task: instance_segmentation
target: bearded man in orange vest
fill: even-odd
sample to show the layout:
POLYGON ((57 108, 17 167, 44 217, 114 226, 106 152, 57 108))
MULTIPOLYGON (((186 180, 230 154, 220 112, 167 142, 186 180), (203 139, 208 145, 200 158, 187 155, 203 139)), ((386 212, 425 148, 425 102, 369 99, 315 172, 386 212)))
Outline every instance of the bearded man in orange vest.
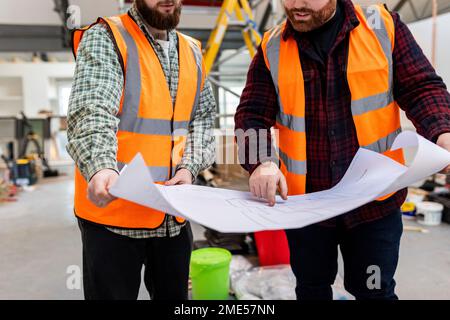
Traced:
POLYGON ((94 24, 73 32, 73 50, 77 61, 68 114, 68 150, 76 164, 74 213, 78 219, 83 245, 83 278, 85 299, 136 299, 140 288, 142 267, 145 266, 144 282, 152 299, 187 299, 189 266, 192 244, 192 234, 189 223, 182 219, 120 199, 115 199, 108 191, 118 177, 118 173, 137 153, 141 153, 155 181, 169 185, 192 183, 200 170, 207 168, 214 160, 214 139, 212 132, 215 116, 215 103, 210 84, 206 81, 200 42, 175 30, 180 18, 181 0, 136 0, 128 12, 118 16, 99 18, 94 24))
MULTIPOLYGON (((270 135, 253 144, 251 134, 246 134, 242 140, 237 134, 242 165, 251 173, 249 183, 252 194, 274 205, 277 187, 285 200, 288 196, 329 189, 340 181, 360 146, 385 155, 404 164, 402 151, 389 151, 393 141, 400 132, 400 108, 404 110, 420 134, 450 151, 450 96, 445 86, 398 15, 389 11, 384 5, 361 7, 348 0, 282 0, 288 19, 266 33, 257 54, 253 59, 235 119, 237 133, 250 131, 266 133, 273 126, 278 144, 275 155, 270 135)), ((402 226, 400 207, 405 200, 406 190, 401 190, 336 218, 300 229, 287 230, 291 266, 297 280, 296 294, 298 299, 333 299, 332 288, 337 272, 338 245, 343 256, 345 289, 358 299, 396 299, 394 275, 397 266, 402 226)))

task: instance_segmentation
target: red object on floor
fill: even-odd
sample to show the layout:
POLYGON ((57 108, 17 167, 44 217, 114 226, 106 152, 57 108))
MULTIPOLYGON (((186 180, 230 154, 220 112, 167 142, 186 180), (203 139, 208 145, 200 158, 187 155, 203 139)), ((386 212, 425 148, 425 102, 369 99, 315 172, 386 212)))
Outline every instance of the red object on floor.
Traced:
POLYGON ((286 235, 284 230, 280 230, 278 231, 268 231, 256 232, 254 233, 259 260, 261 266, 265 266, 285 264, 290 264, 290 255, 288 243, 286 235))

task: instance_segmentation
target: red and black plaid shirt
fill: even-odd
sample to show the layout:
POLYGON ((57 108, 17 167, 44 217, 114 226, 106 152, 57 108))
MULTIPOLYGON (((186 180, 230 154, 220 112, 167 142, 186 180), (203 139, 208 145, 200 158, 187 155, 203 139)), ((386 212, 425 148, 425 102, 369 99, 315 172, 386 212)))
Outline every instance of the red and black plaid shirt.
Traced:
MULTIPOLYGON (((329 53, 328 60, 324 63, 315 58, 314 50, 308 39, 295 31, 289 24, 282 36, 295 38, 298 44, 305 84, 307 156, 307 174, 306 189, 308 193, 329 189, 341 180, 359 147, 350 107, 351 99, 349 87, 346 80, 346 72, 349 38, 349 32, 359 24, 353 5, 350 0, 341 0, 344 10, 345 18, 343 24, 329 53)), ((392 13, 395 25, 395 44, 393 53, 394 73, 394 96, 396 101, 416 127, 419 134, 434 142, 441 133, 450 132, 450 96, 442 79, 438 76, 418 45, 409 30, 396 13, 392 13)), ((273 126, 279 109, 277 97, 271 75, 265 64, 261 47, 251 63, 247 79, 235 117, 235 129, 266 129, 273 126)), ((346 228, 351 228, 361 223, 372 221, 383 217, 398 209, 406 198, 406 188, 383 202, 375 201, 321 224, 330 225, 343 224, 346 228)), ((248 163, 248 154, 243 167, 251 173, 258 165, 248 163)))

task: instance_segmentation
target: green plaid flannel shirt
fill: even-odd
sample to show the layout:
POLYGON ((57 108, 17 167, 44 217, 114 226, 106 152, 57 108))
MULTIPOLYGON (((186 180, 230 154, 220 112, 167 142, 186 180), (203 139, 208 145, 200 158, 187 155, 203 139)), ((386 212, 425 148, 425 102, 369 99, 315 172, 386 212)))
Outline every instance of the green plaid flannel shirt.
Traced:
MULTIPOLYGON (((117 170, 116 156, 117 148, 118 113, 124 82, 123 72, 112 40, 112 36, 106 26, 97 24, 85 32, 77 53, 77 61, 69 104, 68 117, 68 141, 67 150, 76 163, 81 173, 88 181, 96 172, 107 168, 117 170)), ((213 129, 215 117, 216 106, 210 83, 206 80, 194 117, 191 121, 184 154, 180 163, 176 168, 187 168, 195 178, 200 171, 208 167, 213 163, 215 155, 213 129)), ((178 79, 179 69, 177 45, 178 41, 176 32, 172 30, 167 34, 170 43, 169 60, 164 53, 164 50, 150 33, 134 5, 129 12, 146 36, 156 53, 162 66, 174 104, 178 85, 178 79)), ((183 225, 178 224, 173 217, 167 215, 164 223, 158 228, 153 230, 141 229, 107 228, 113 232, 133 238, 163 237, 167 236, 172 237, 178 235, 183 225)))

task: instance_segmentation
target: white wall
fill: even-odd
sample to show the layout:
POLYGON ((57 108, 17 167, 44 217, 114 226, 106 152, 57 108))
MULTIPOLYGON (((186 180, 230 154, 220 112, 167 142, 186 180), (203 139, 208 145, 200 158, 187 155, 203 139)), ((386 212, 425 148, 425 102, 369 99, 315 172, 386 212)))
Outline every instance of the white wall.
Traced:
POLYGON ((60 19, 57 13, 53 11, 54 5, 53 0, 0 0, 0 24, 13 24, 36 25, 61 25, 60 19))
MULTIPOLYGON (((448 32, 450 29, 450 14, 447 14, 438 16, 437 23, 437 36, 436 59, 436 65, 435 67, 438 74, 442 77, 448 88, 450 88, 450 38, 448 32)), ((431 61, 432 29, 432 25, 431 18, 414 23, 408 24, 408 26, 416 40, 430 61, 431 61)), ((414 130, 414 126, 407 118, 404 112, 402 110, 401 115, 402 128, 410 130, 414 130)))
MULTIPOLYGON (((450 13, 437 16, 437 36, 436 59, 436 68, 437 72, 445 81, 448 87, 450 87, 450 17, 450 13)), ((416 40, 421 47, 427 57, 431 60, 432 30, 432 23, 431 19, 428 19, 413 23, 408 25, 416 40)))
POLYGON ((5 63, 0 65, 0 78, 5 77, 20 77, 22 80, 22 87, 23 111, 30 117, 38 115, 39 110, 52 108, 51 107, 56 97, 54 88, 52 88, 52 79, 71 79, 73 76, 75 64, 73 63, 5 63))

